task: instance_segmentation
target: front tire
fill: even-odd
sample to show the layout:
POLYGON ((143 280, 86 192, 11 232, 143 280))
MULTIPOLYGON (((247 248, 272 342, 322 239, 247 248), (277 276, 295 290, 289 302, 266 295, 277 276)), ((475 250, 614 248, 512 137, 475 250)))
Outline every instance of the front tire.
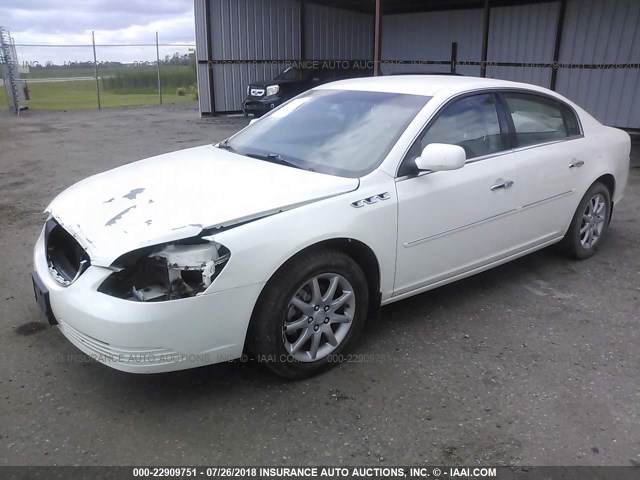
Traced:
POLYGON ((282 267, 266 285, 253 314, 249 331, 249 344, 258 361, 280 376, 290 379, 300 379, 309 377, 324 371, 343 360, 343 353, 355 343, 361 332, 367 317, 368 297, 368 285, 363 271, 351 257, 339 251, 324 249, 300 255, 282 267))
POLYGON ((596 253, 606 236, 611 212, 611 201, 609 189, 601 182, 596 182, 589 189, 581 201, 575 213, 570 226, 563 240, 563 245, 568 254, 578 259, 587 259, 596 253))

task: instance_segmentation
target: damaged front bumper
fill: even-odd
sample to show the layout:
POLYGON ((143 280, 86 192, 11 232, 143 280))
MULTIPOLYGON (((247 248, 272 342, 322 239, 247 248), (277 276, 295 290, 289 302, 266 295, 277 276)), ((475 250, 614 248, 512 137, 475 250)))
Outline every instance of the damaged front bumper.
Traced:
MULTIPOLYGON (((113 368, 133 373, 152 373, 184 369, 226 361, 240 357, 253 307, 264 284, 259 283, 217 292, 199 294, 169 301, 138 301, 120 298, 100 292, 99 288, 114 273, 111 269, 90 265, 71 285, 62 285, 52 277, 47 259, 43 229, 34 249, 34 264, 36 273, 48 291, 51 309, 63 334, 84 353, 113 368)), ((210 268, 199 271, 200 276, 212 271, 210 268)))

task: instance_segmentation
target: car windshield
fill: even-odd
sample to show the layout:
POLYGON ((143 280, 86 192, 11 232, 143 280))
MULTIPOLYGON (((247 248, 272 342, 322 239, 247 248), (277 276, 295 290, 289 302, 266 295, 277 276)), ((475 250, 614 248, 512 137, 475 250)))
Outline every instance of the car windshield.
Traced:
POLYGON ((275 80, 292 81, 302 81, 309 77, 312 70, 308 69, 295 68, 293 67, 287 67, 283 72, 276 76, 275 80))
POLYGON ((409 124, 431 97, 394 93, 336 90, 312 90, 291 100, 221 144, 220 147, 244 155, 328 174, 355 178, 369 173, 378 167, 409 124))

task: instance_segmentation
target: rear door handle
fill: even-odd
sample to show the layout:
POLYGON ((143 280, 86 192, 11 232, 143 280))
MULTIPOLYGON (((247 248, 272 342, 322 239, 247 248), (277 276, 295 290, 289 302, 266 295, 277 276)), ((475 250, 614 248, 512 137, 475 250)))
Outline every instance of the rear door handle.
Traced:
POLYGON ((569 168, 578 168, 584 165, 585 162, 581 160, 577 160, 579 161, 575 161, 569 165, 569 168))
POLYGON ((506 189, 511 187, 514 185, 514 181, 508 180, 498 184, 492 186, 489 190, 494 191, 502 189, 506 189))

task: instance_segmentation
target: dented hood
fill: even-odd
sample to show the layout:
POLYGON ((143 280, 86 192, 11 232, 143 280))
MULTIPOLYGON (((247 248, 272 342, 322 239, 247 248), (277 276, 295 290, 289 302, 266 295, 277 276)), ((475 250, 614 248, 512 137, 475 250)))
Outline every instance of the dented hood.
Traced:
POLYGON ((207 228, 227 226, 258 218, 353 190, 358 187, 359 180, 316 173, 245 157, 209 145, 180 151, 151 158, 120 167, 88 178, 67 189, 50 204, 47 211, 85 247, 94 265, 107 266, 124 253, 143 247, 195 236, 207 228))

